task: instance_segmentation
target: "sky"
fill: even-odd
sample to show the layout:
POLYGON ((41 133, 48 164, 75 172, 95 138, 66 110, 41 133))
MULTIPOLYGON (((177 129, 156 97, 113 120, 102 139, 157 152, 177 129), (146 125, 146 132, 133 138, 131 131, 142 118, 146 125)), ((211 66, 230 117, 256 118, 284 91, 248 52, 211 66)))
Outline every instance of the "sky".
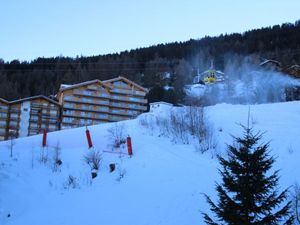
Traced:
POLYGON ((113 53, 157 44, 194 39, 198 39, 207 35, 214 36, 227 33, 242 32, 252 29, 290 22, 293 23, 300 18, 300 0, 214 0, 99 0, 0 0, 0 58, 6 61, 16 59, 29 61, 39 57, 71 56, 70 57, 95 55, 113 53))

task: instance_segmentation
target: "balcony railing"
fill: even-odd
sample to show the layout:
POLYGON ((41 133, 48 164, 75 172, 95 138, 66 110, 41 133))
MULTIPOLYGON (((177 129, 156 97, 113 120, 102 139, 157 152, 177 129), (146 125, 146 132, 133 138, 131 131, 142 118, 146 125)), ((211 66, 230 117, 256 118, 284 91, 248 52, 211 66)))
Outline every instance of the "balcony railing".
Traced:
POLYGON ((111 90, 111 92, 116 93, 126 94, 130 95, 145 96, 145 92, 133 90, 125 89, 123 89, 115 88, 111 90))
POLYGON ((147 110, 147 107, 142 105, 132 104, 128 104, 120 102, 111 102, 111 107, 121 108, 134 110, 145 111, 147 110))
POLYGON ((99 93, 96 92, 88 91, 74 90, 74 94, 77 95, 89 97, 102 98, 108 98, 109 100, 110 96, 109 94, 100 92, 101 93, 97 92, 99 93))
POLYGON ((31 106, 31 108, 44 109, 56 110, 60 107, 58 106, 43 105, 38 103, 33 103, 32 101, 31 106))
POLYGON ((112 94, 111 99, 122 101, 131 102, 145 103, 145 104, 147 103, 147 99, 144 99, 131 97, 125 96, 113 95, 112 94))
POLYGON ((67 108, 76 108, 69 103, 71 102, 83 104, 100 105, 109 105, 109 101, 97 100, 81 98, 70 96, 66 96, 64 99, 64 101, 67 103, 62 107, 67 108))
POLYGON ((18 108, 10 108, 9 112, 12 113, 20 113, 20 109, 18 108))

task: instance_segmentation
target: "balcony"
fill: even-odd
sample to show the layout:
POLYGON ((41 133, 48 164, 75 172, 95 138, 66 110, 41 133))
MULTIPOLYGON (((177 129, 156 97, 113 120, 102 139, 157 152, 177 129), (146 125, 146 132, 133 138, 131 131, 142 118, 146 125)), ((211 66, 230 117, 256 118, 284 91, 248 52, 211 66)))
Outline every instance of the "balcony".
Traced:
POLYGON ((32 101, 31 106, 31 108, 38 109, 45 109, 49 110, 48 109, 52 110, 56 110, 60 107, 58 106, 54 106, 46 105, 48 106, 37 103, 33 103, 32 101))
POLYGON ((133 90, 125 89, 115 88, 111 90, 111 92, 116 93, 131 95, 135 95, 144 97, 145 96, 145 92, 133 90))
MULTIPOLYGON (((74 118, 79 119, 83 119, 94 120, 92 121, 97 120, 95 121, 100 120, 108 120, 108 114, 100 114, 96 113, 98 114, 93 113, 95 114, 84 115, 86 114, 79 114, 81 115, 75 114, 63 114, 63 117, 74 118), (103 116, 100 116, 101 115, 103 116), (107 116, 104 116, 105 115, 107 116)), ((62 122, 65 123, 66 119, 65 121, 64 118, 62 122)))
POLYGON ((116 116, 111 116, 110 119, 110 121, 115 122, 126 120, 131 118, 130 117, 126 117, 116 116))
POLYGON ((113 95, 112 94, 111 99, 113 99, 119 101, 133 102, 142 103, 146 104, 147 103, 147 99, 138 98, 125 96, 113 95))
POLYGON ((6 113, 4 114, 8 113, 8 108, 3 109, 5 108, 0 108, 0 113, 6 113))
POLYGON ((10 108, 9 112, 12 113, 18 113, 19 114, 20 113, 20 109, 18 108, 10 108))
POLYGON ((19 116, 11 115, 10 116, 9 120, 12 121, 19 121, 20 119, 20 117, 19 116))
POLYGON ((111 107, 124 109, 128 109, 140 111, 145 111, 147 110, 147 106, 140 105, 136 104, 125 103, 119 102, 111 102, 110 105, 111 107))
POLYGON ((95 92, 91 91, 84 91, 78 90, 74 90, 74 95, 76 95, 88 97, 101 98, 105 98, 109 99, 110 97, 110 95, 104 92, 100 93, 95 92))
POLYGON ((94 99, 78 98, 79 97, 66 96, 64 100, 66 102, 63 106, 63 108, 72 108, 72 109, 76 107, 77 106, 71 104, 73 103, 77 104, 78 107, 78 103, 80 104, 84 104, 97 105, 97 106, 100 105, 100 106, 105 105, 109 105, 109 101, 98 100, 94 99))

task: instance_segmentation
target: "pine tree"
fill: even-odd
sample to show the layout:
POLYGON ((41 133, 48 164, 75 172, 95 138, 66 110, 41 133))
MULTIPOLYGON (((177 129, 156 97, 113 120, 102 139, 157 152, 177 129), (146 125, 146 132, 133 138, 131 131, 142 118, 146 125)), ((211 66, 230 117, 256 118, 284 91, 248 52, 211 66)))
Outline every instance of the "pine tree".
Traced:
POLYGON ((212 225, 222 224, 239 225, 246 225, 255 224, 259 225, 288 224, 293 224, 293 217, 290 212, 291 202, 284 203, 287 197, 287 189, 278 194, 277 186, 279 180, 278 171, 271 173, 269 172, 275 160, 269 153, 269 144, 258 144, 262 137, 262 133, 253 134, 252 129, 244 127, 244 137, 234 137, 235 143, 232 145, 228 145, 228 160, 220 156, 218 158, 222 168, 220 171, 222 178, 222 184, 217 184, 216 189, 219 199, 217 204, 212 201, 211 198, 205 195, 211 211, 214 213, 219 222, 215 222, 207 213, 202 213, 206 223, 212 225))

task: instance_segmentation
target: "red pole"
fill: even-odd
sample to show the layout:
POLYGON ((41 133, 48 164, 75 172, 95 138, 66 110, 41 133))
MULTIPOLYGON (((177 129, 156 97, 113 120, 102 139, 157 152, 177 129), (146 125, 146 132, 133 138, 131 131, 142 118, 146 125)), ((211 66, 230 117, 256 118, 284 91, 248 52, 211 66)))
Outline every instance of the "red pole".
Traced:
POLYGON ((42 146, 45 147, 46 146, 47 138, 47 131, 48 130, 44 129, 43 134, 42 146))
POLYGON ((127 138, 128 155, 131 156, 132 156, 133 152, 132 151, 132 147, 131 138, 129 135, 127 138))
POLYGON ((93 146, 90 133, 88 129, 86 129, 86 135, 88 143, 88 147, 90 148, 93 147, 93 146))

